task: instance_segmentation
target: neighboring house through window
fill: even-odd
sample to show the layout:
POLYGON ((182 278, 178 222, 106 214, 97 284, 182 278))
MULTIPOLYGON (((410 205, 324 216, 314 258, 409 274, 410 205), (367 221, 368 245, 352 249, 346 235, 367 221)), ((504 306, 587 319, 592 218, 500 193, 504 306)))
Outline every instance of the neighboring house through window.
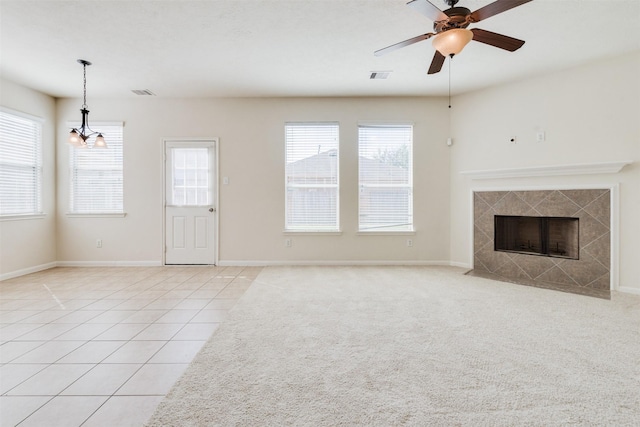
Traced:
POLYGON ((285 123, 285 180, 286 202, 285 209, 286 213, 285 226, 285 231, 339 231, 339 124, 333 122, 323 123, 285 123))
POLYGON ((107 144, 107 148, 79 148, 69 147, 70 153, 70 214, 123 214, 123 123, 94 123, 92 127, 98 130, 103 134, 107 144))
POLYGON ((15 216, 38 215, 42 214, 42 119, 2 108, 0 112, 0 216, 15 216))
POLYGON ((359 166, 359 231, 369 232, 382 231, 413 231, 413 173, 412 169, 413 127, 409 125, 360 125, 358 136, 359 166))

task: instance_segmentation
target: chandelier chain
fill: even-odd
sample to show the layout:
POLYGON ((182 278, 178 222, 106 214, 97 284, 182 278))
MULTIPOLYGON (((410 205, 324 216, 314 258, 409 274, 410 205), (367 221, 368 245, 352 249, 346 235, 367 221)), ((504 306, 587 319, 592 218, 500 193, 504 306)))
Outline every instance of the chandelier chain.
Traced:
POLYGON ((87 108, 86 99, 86 64, 83 64, 84 77, 83 80, 84 87, 83 96, 83 105, 82 107, 86 109, 87 108))

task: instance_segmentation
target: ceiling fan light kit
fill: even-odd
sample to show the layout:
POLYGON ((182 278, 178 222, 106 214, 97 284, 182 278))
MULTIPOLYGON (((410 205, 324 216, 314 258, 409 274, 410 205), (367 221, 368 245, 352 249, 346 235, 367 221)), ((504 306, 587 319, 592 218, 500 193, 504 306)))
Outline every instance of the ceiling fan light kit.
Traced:
POLYGON ((374 52, 376 57, 433 37, 432 44, 436 50, 427 74, 438 73, 442 68, 446 56, 452 57, 457 54, 472 40, 512 52, 520 48, 526 42, 515 38, 477 28, 468 31, 468 26, 531 1, 533 0, 497 0, 473 12, 464 7, 454 7, 459 0, 444 0, 451 8, 442 11, 428 0, 411 0, 406 5, 421 13, 434 22, 433 31, 389 46, 374 52))
POLYGON ((473 38, 473 32, 467 29, 450 29, 435 36, 432 41, 433 47, 443 55, 446 56, 451 56, 459 54, 463 49, 473 38))

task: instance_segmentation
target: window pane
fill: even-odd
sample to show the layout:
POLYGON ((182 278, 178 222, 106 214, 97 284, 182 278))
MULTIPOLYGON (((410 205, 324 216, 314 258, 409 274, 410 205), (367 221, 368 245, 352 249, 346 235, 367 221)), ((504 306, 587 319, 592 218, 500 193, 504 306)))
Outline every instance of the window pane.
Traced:
POLYGON ((286 188, 285 213, 285 230, 314 231, 339 230, 339 199, 338 195, 339 181, 338 177, 339 155, 338 123, 286 123, 285 128, 285 184, 286 188))
POLYGON ((193 188, 187 188, 186 191, 186 200, 185 205, 188 206, 192 206, 197 205, 196 190, 193 188))
POLYGON ((42 212, 41 200, 42 166, 41 145, 42 121, 38 118, 30 118, 18 113, 14 114, 3 109, 0 113, 0 215, 38 214, 42 212))
MULTIPOLYGON (((123 213, 123 125, 117 124, 93 123, 92 128, 104 135, 107 145, 107 149, 82 149, 70 147, 70 213, 123 213)), ((90 147, 95 136, 89 140, 90 147)))
POLYGON ((207 205, 208 203, 208 198, 207 196, 208 192, 206 188, 198 188, 197 191, 197 201, 198 205, 207 205))
POLYGON ((175 150, 173 154, 174 163, 174 167, 178 167, 184 168, 184 165, 186 161, 185 152, 182 150, 175 150))
POLYGON ((413 229, 412 165, 412 126, 359 126, 359 230, 364 231, 397 231, 413 229))
POLYGON ((182 187, 178 187, 173 189, 173 202, 172 204, 177 206, 184 205, 186 200, 185 191, 186 190, 182 187))
POLYGON ((197 173, 197 186, 206 188, 207 187, 208 179, 208 171, 199 170, 197 173))
POLYGON ((197 156, 194 150, 187 150, 186 155, 186 166, 184 166, 188 169, 195 169, 197 166, 197 156))
POLYGON ((193 170, 189 170, 185 172, 187 177, 186 182, 187 189, 188 188, 195 188, 197 182, 196 178, 197 174, 197 171, 193 170))

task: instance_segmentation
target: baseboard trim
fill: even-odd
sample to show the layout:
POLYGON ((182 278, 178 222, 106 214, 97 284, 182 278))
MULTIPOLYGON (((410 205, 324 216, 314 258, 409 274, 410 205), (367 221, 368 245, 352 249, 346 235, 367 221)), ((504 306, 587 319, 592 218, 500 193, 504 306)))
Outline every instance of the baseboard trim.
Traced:
POLYGON ((159 261, 58 261, 56 266, 63 267, 154 267, 164 265, 159 261))
POLYGON ((473 267, 471 264, 462 262, 456 262, 452 261, 448 263, 450 266, 464 268, 468 269, 472 269, 473 267))
POLYGON ((640 295, 640 290, 639 288, 635 288, 623 286, 622 287, 618 287, 617 291, 622 293, 626 293, 640 295))
POLYGON ((0 281, 2 281, 14 278, 33 273, 45 270, 56 267, 58 265, 57 262, 51 262, 49 263, 43 264, 18 270, 11 272, 0 274, 0 281))

